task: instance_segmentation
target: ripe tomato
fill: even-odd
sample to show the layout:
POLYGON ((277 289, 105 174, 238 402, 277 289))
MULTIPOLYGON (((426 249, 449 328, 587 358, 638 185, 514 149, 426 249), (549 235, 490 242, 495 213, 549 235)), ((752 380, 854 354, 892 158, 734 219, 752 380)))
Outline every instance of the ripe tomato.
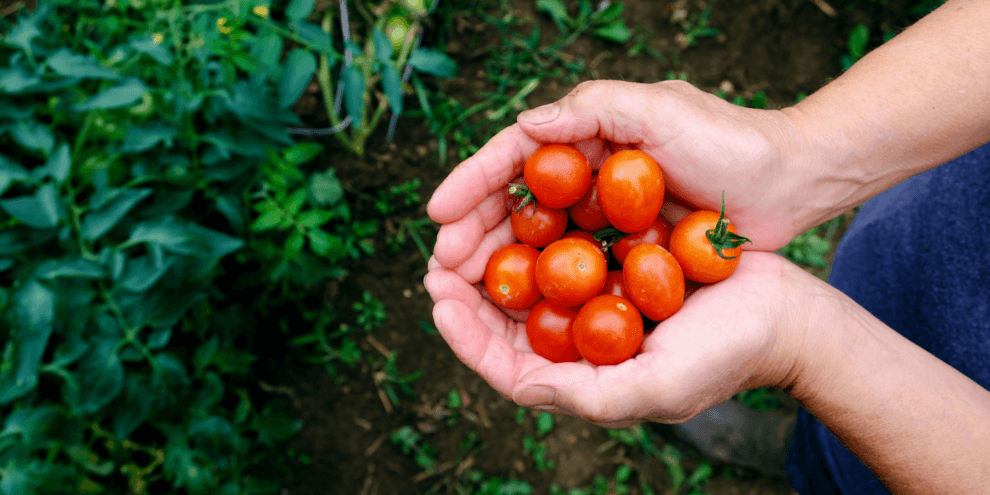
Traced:
POLYGON ((634 233, 646 229, 656 218, 660 211, 664 197, 664 182, 661 170, 657 162, 644 152, 637 150, 623 150, 612 155, 603 164, 598 174, 598 200, 609 222, 618 229, 627 233, 634 233))
POLYGON ((685 292, 685 281, 682 269, 675 258, 666 249, 654 244, 640 244, 632 249, 626 257, 623 267, 623 277, 630 299, 645 316, 654 321, 661 321, 671 316, 679 310, 683 303, 685 292))
POLYGON ((564 306, 578 306, 600 293, 605 283, 607 271, 607 262, 604 254, 596 244, 580 238, 564 238, 552 243, 543 250, 536 262, 536 283, 539 290, 547 299, 564 306))
POLYGON ((611 270, 607 272, 606 283, 600 294, 610 294, 629 299, 628 293, 625 286, 622 270, 611 270))
POLYGON ((581 357, 577 350, 573 340, 572 331, 572 326, 578 312, 578 308, 561 306, 545 299, 535 304, 530 311, 526 321, 526 332, 530 343, 535 353, 555 363, 578 361, 581 357))
POLYGON ((570 217, 578 227, 590 231, 598 231, 610 226, 610 224, 604 213, 598 200, 597 177, 596 173, 592 178, 588 191, 573 205, 568 208, 568 212, 570 217))
POLYGON ((543 298, 536 284, 535 273, 536 261, 541 253, 536 249, 523 243, 514 243, 505 246, 496 251, 488 261, 484 276, 484 285, 491 299, 498 305, 506 309, 515 310, 528 309, 543 298))
POLYGON ((524 178, 527 186, 538 201, 551 208, 565 208, 578 202, 585 194, 590 186, 592 171, 586 157, 571 144, 546 144, 537 149, 524 164, 524 178))
POLYGON ((575 346, 583 358, 596 365, 611 365, 618 364, 634 356, 642 344, 644 329, 641 314, 631 302, 621 297, 609 294, 597 296, 584 304, 578 312, 572 328, 575 346))
POLYGON ((581 238, 600 246, 601 242, 595 239, 594 233, 586 230, 577 229, 565 232, 562 238, 581 238))
POLYGON ((737 235, 734 227, 722 213, 706 210, 700 210, 690 213, 679 221, 671 233, 670 251, 681 266, 686 277, 697 282, 706 283, 714 283, 725 279, 736 269, 742 252, 741 244, 750 240, 737 235))
POLYGON ((659 214, 652 224, 647 228, 639 232, 627 235, 611 246, 611 251, 618 262, 622 264, 630 250, 637 245, 645 243, 655 244, 669 250, 671 233, 674 227, 668 220, 659 214))
POLYGON ((519 241, 536 248, 541 248, 560 238, 566 230, 568 223, 567 210, 561 209, 549 208, 538 202, 530 202, 517 211, 513 209, 510 215, 510 221, 513 232, 519 241))

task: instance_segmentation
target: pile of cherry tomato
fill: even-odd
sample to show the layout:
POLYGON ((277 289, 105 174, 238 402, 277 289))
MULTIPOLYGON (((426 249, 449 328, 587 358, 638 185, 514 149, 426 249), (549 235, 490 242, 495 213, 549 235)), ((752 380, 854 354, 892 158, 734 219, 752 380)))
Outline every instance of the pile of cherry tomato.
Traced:
POLYGON ((553 362, 585 360, 597 365, 618 364, 634 356, 642 345, 645 323, 664 321, 679 310, 685 298, 686 280, 697 285, 717 282, 728 277, 739 263, 740 245, 748 240, 738 235, 722 212, 699 210, 688 214, 674 226, 659 214, 665 197, 662 167, 646 153, 636 150, 619 151, 610 156, 595 174, 584 155, 571 144, 548 144, 539 148, 526 162, 523 175, 525 184, 509 184, 509 193, 515 198, 510 220, 517 242, 500 248, 489 259, 484 276, 485 289, 496 304, 508 310, 529 310, 525 330, 535 353, 553 362))

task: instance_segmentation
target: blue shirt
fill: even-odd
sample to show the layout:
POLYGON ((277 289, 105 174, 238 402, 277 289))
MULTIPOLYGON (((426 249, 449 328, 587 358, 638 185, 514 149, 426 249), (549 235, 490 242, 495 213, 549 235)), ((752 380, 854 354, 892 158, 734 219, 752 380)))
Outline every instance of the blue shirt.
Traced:
MULTIPOLYGON (((990 145, 985 145, 959 158, 907 180, 866 202, 840 243, 829 281, 831 285, 848 295, 876 317, 907 338, 986 388, 990 389, 990 205, 990 145)), ((802 409, 799 413, 795 435, 786 472, 792 485, 801 495, 852 494, 886 494, 890 493, 870 470, 851 453, 815 418, 802 409)))

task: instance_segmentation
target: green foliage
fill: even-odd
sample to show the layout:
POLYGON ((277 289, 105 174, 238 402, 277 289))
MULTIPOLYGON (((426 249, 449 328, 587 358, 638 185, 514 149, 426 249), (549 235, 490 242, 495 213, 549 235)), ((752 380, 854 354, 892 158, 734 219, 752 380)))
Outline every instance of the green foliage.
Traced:
POLYGON ((531 435, 526 435, 523 439, 523 447, 532 457, 537 470, 541 472, 555 467, 555 461, 548 458, 547 447, 546 442, 538 442, 531 435))
POLYGON ((825 256, 831 251, 841 219, 836 218, 802 233, 781 249, 779 253, 798 265, 808 268, 826 268, 828 264, 825 256))
POLYGON ((841 60, 841 64, 844 71, 847 70, 861 58, 864 56, 867 51, 870 37, 870 30, 865 24, 857 24, 850 33, 847 42, 847 47, 848 53, 842 55, 841 60))
POLYGON ((756 389, 740 391, 734 398, 750 408, 758 411, 769 410, 774 410, 782 407, 784 403, 782 398, 786 396, 784 392, 778 389, 761 387, 756 389))
POLYGON ((675 40, 682 49, 692 46, 696 46, 698 39, 709 37, 715 37, 724 33, 720 30, 709 26, 709 19, 713 8, 715 4, 715 0, 711 0, 700 13, 694 14, 690 14, 685 10, 675 10, 671 21, 680 25, 682 32, 675 37, 675 40))
MULTIPOLYGON (((348 325, 307 286, 347 273, 337 263, 372 253, 376 221, 355 219, 334 170, 313 170, 309 163, 322 151, 318 145, 293 142, 286 129, 301 124, 291 109, 317 69, 317 57, 329 65, 341 60, 325 30, 305 20, 314 2, 292 0, 278 22, 270 18, 267 4, 251 0, 114 2, 42 0, 34 14, 21 14, 0 41, 0 275, 0 334, 4 343, 0 379, 0 468, 3 493, 98 493, 125 486, 133 493, 274 493, 283 459, 281 446, 300 426, 256 386, 254 345, 271 342, 273 329, 312 328, 312 337, 335 361, 353 365, 361 355, 350 334, 377 328, 385 317, 379 302, 364 298, 352 308, 357 325, 348 325)), ((398 376, 393 362, 382 364, 382 373, 400 390, 411 378, 398 376)))
POLYGON ((561 0, 536 0, 536 9, 550 16, 558 28, 567 38, 568 44, 587 31, 592 36, 616 43, 624 43, 630 39, 631 33, 622 16, 624 9, 624 2, 602 2, 595 8, 590 0, 579 0, 578 5, 578 11, 576 16, 571 16, 565 3, 561 0))

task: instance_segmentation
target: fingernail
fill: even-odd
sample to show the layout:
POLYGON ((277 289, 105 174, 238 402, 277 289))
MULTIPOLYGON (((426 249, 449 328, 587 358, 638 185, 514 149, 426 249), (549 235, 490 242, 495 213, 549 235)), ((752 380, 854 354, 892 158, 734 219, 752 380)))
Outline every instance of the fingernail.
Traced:
POLYGON ((533 386, 526 389, 521 393, 516 401, 519 406, 526 407, 550 406, 554 405, 556 393, 553 389, 542 386, 533 386))
POLYGON ((518 120, 528 123, 535 124, 543 124, 552 121, 559 115, 560 111, 559 106, 555 103, 551 103, 521 112, 518 116, 518 120))

